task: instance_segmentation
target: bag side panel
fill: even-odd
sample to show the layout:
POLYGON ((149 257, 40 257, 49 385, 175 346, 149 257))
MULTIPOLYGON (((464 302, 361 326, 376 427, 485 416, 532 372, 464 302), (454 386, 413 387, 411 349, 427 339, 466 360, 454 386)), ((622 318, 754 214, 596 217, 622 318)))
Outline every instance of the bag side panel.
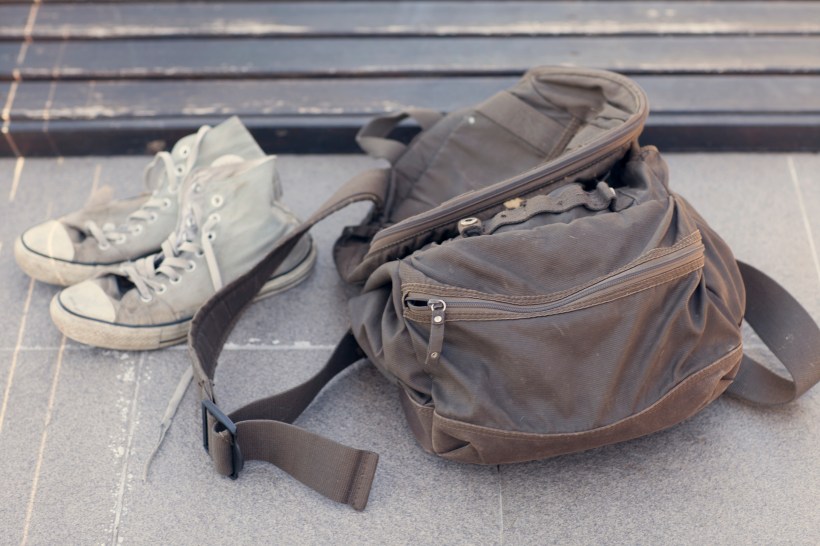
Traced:
POLYGON ((402 405, 415 436, 425 450, 458 462, 480 464, 502 464, 523 462, 583 451, 648 435, 676 425, 694 415, 723 393, 736 375, 742 356, 742 349, 738 347, 718 360, 682 382, 651 406, 640 412, 605 427, 576 433, 539 435, 501 430, 467 424, 442 417, 431 407, 422 405, 400 390, 402 405))

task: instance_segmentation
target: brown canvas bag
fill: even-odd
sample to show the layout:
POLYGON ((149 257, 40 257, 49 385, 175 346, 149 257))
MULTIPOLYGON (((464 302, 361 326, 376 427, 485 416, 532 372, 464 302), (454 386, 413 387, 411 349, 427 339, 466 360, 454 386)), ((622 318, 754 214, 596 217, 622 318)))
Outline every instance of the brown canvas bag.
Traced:
POLYGON ((346 367, 365 356, 395 384, 411 429, 423 449, 451 460, 481 464, 513 463, 580 451, 653 433, 690 417, 726 391, 758 405, 789 403, 820 380, 820 331, 805 310, 782 287, 756 269, 736 261, 729 248, 688 203, 669 189, 667 167, 656 148, 637 145, 648 111, 645 93, 629 79, 602 70, 535 68, 515 86, 475 106, 446 115, 420 109, 377 118, 362 129, 357 140, 369 154, 389 160, 392 168, 369 171, 352 179, 249 273, 221 291, 195 316, 189 342, 202 397, 203 442, 220 474, 236 477, 246 459, 270 461, 329 498, 364 509, 379 457, 373 453, 344 446, 292 424, 326 383, 346 367), (342 278, 364 286, 349 305, 351 328, 320 372, 304 384, 226 414, 216 406, 213 380, 220 351, 237 317, 284 258, 315 223, 352 202, 372 200, 374 209, 361 225, 347 228, 334 246, 334 256, 342 278), (791 374, 782 377, 743 353, 740 327, 744 317, 791 374), (408 146, 386 138, 391 129, 405 117, 415 118, 423 130, 408 146))

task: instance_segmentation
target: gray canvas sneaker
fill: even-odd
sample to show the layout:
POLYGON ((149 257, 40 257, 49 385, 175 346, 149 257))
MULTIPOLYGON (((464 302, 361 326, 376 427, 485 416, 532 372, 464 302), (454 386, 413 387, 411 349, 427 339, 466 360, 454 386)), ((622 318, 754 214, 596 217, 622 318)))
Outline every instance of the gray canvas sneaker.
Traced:
POLYGON ((15 257, 21 269, 32 277, 43 282, 65 286, 77 283, 105 269, 158 252, 162 243, 175 226, 178 210, 178 189, 185 176, 192 170, 234 157, 250 160, 266 157, 264 153, 238 118, 233 117, 213 128, 204 126, 196 133, 180 139, 170 152, 159 152, 145 169, 144 178, 149 192, 135 197, 116 200, 110 198, 110 188, 104 188, 94 196, 86 207, 55 220, 51 220, 28 229, 15 241, 15 257))
MULTIPOLYGON (((198 170, 186 179, 181 189, 180 215, 176 228, 162 245, 161 252, 122 266, 118 272, 109 272, 62 290, 51 301, 51 316, 60 331, 68 337, 86 344, 122 350, 156 349, 184 341, 194 314, 212 295, 256 265, 299 221, 279 200, 281 189, 275 169, 275 157, 267 157, 253 161, 232 163, 198 170)), ((308 276, 315 262, 316 252, 311 239, 304 238, 261 290, 258 297, 270 295, 294 286, 308 276)))

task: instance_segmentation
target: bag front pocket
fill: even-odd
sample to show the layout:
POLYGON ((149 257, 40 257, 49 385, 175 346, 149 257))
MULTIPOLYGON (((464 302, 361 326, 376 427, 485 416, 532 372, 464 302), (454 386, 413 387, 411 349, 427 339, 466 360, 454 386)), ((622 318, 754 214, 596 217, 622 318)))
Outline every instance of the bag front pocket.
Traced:
POLYGON ((649 406, 688 375, 710 363, 695 356, 700 335, 710 318, 708 296, 702 282, 704 251, 697 231, 674 246, 652 250, 615 272, 570 290, 542 296, 509 296, 481 293, 455 287, 409 283, 401 287, 407 330, 432 382, 430 397, 437 413, 452 420, 498 429, 545 434, 583 431, 609 424, 649 406))

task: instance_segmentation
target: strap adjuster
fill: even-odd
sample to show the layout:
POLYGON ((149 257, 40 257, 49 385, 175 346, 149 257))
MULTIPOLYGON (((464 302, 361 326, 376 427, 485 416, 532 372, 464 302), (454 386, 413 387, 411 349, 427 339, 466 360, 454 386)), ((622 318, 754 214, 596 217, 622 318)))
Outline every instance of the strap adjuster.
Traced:
POLYGON ((229 432, 231 444, 231 474, 228 476, 232 479, 237 479, 239 471, 243 470, 244 464, 244 459, 239 446, 236 441, 236 435, 237 429, 235 423, 226 415, 209 399, 203 399, 201 403, 202 427, 202 437, 204 450, 209 453, 208 424, 208 413, 221 425, 229 432))

